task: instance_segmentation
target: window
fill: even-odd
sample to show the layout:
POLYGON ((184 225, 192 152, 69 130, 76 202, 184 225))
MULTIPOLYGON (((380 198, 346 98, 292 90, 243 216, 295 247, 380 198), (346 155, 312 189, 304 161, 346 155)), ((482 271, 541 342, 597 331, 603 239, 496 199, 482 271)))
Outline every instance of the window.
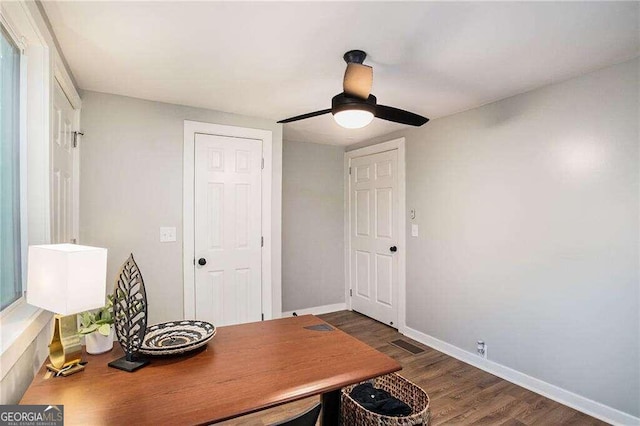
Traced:
POLYGON ((0 61, 0 180, 0 309, 4 309, 22 296, 22 266, 20 223, 20 89, 20 50, 13 42, 5 28, 1 26, 0 61))
MULTIPOLYGON (((63 82, 74 107, 80 107, 80 101, 49 31, 35 1, 0 1, 0 311, 0 381, 16 384, 33 373, 21 368, 14 368, 23 359, 35 366, 45 360, 51 313, 28 304, 23 296, 25 289, 27 247, 31 244, 48 244, 51 240, 51 166, 50 159, 52 111, 52 78, 63 82), (36 353, 29 352, 28 348, 34 341, 38 341, 36 353)), ((21 386, 3 386, 1 400, 19 401, 22 390, 21 386)))

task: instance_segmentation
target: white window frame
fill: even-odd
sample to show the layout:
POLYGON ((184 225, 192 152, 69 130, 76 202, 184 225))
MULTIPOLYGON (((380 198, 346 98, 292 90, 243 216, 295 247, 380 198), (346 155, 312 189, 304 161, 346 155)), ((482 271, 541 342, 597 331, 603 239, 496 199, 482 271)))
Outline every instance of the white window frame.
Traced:
MULTIPOLYGON (((50 175, 50 146, 53 130, 50 124, 54 78, 60 82, 74 108, 80 109, 80 99, 65 68, 46 23, 35 2, 0 2, 0 21, 21 50, 20 132, 21 154, 21 224, 23 296, 0 313, 0 381, 4 378, 30 345, 50 322, 52 313, 27 304, 24 295, 26 287, 27 269, 26 259, 28 245, 49 243, 51 238, 50 175), (22 186, 27 181, 28 189, 22 186)), ((46 353, 39 353, 35 362, 39 364, 46 357, 46 353)))
POLYGON ((26 133, 27 129, 25 120, 27 109, 26 110, 27 80, 27 61, 24 54, 25 48, 25 44, 8 23, 3 15, 0 15, 0 23, 14 44, 20 51, 20 70, 19 83, 20 87, 19 100, 19 180, 20 224, 21 264, 21 289, 22 295, 16 300, 0 312, 0 320, 7 315, 24 304, 26 285, 26 256, 28 240, 27 235, 27 211, 26 207, 27 199, 27 152, 26 133))

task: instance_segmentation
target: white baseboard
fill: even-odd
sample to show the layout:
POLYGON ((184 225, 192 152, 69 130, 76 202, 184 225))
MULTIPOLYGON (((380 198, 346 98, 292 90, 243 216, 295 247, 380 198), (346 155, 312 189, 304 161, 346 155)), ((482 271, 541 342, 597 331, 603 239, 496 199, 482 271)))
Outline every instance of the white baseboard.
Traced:
POLYGON ((510 368, 484 358, 409 327, 404 327, 402 331, 408 337, 466 363, 474 366, 494 375, 565 405, 591 416, 612 424, 628 426, 633 425, 640 425, 640 418, 631 415, 592 400, 510 368))
POLYGON ((335 312, 347 309, 345 303, 340 303, 336 304, 333 304, 314 307, 302 309, 298 309, 291 311, 283 312, 281 317, 288 317, 293 316, 294 311, 298 315, 317 315, 335 312))

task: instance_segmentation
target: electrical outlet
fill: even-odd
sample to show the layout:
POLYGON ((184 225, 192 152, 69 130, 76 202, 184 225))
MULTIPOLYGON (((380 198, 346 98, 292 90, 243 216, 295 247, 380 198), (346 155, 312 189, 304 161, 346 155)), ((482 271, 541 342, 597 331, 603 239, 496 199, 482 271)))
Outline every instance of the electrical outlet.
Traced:
POLYGON ((419 229, 417 224, 412 224, 411 227, 411 236, 414 237, 418 237, 419 233, 419 229))
POLYGON ((175 242, 176 240, 176 228, 174 227, 161 227, 160 230, 160 242, 175 242))
POLYGON ((487 346, 485 342, 481 340, 478 340, 477 343, 477 354, 483 358, 487 359, 487 346))

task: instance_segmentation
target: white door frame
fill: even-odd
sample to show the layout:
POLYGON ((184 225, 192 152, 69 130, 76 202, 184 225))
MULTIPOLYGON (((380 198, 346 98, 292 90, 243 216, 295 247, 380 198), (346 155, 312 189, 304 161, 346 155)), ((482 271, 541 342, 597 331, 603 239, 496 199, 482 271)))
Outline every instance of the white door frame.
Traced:
POLYGON ((265 240, 262 249, 262 309, 265 319, 273 318, 271 258, 271 239, 272 159, 272 131, 256 129, 184 120, 183 183, 183 255, 184 315, 185 319, 195 319, 195 302, 194 235, 195 231, 194 216, 195 142, 196 134, 202 134, 260 140, 262 141, 262 154, 264 161, 264 167, 262 171, 262 234, 265 240))
POLYGON ((345 297, 347 308, 352 311, 350 291, 352 287, 351 282, 351 244, 350 196, 350 177, 349 172, 352 158, 398 149, 398 184, 399 208, 399 219, 398 223, 399 229, 397 245, 398 267, 398 331, 404 334, 406 327, 406 206, 405 157, 405 137, 396 139, 344 153, 344 206, 345 280, 345 297))

